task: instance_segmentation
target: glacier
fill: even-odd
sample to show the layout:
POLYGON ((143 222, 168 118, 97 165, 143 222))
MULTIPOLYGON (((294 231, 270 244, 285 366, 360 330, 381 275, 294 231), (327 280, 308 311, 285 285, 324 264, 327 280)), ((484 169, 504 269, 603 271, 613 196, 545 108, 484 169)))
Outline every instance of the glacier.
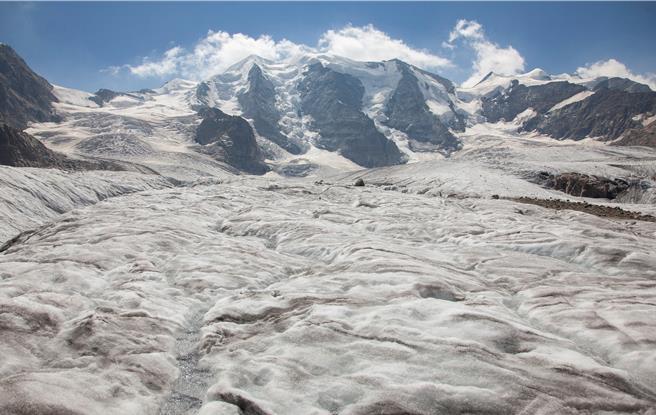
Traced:
MULTIPOLYGON (((484 143, 455 159, 303 178, 283 178, 273 173, 260 177, 227 175, 172 183, 155 178, 131 192, 106 190, 112 197, 67 202, 56 214, 44 210, 39 226, 12 239, 0 256, 0 412, 11 414, 65 413, 142 414, 394 414, 509 413, 542 414, 591 413, 653 413, 656 402, 656 283, 656 223, 608 219, 573 211, 557 211, 490 197, 491 181, 503 197, 523 194, 564 197, 513 176, 531 162, 554 167, 567 163, 604 165, 610 171, 618 159, 604 148, 536 145, 524 146, 506 137, 506 149, 484 143), (355 177, 364 177, 366 187, 352 187, 355 177)), ((55 171, 29 180, 40 200, 58 200, 57 192, 69 193, 47 184, 47 180, 64 181, 55 171)), ((111 181, 127 180, 137 173, 88 173, 71 174, 66 180, 111 181)), ((31 169, 4 168, 0 175, 18 188, 31 169)), ((629 205, 652 214, 653 204, 629 205)), ((489 131, 488 140, 493 141, 504 131, 489 131)), ((2 199, 6 209, 14 200, 2 199)))
MULTIPOLYGON (((396 61, 364 62, 312 53, 296 62, 270 62, 254 55, 203 83, 175 79, 156 89, 121 93, 106 90, 93 94, 55 86, 57 122, 31 123, 26 131, 65 155, 117 160, 139 167, 134 171, 85 171, 0 167, 0 414, 43 414, 427 415, 446 414, 656 414, 656 220, 656 193, 656 150, 647 147, 611 146, 592 137, 558 141, 535 132, 517 131, 538 113, 531 106, 511 119, 489 124, 481 112, 481 96, 506 93, 513 82, 537 87, 559 79, 586 86, 598 80, 535 71, 512 77, 491 74, 474 87, 456 88, 447 80, 396 61), (357 80, 362 88, 361 112, 403 153, 405 164, 365 169, 339 152, 322 148, 311 116, 299 110, 302 99, 297 87, 306 64, 314 62, 357 80), (253 177, 203 153, 193 138, 199 123, 198 106, 211 105, 233 115, 244 115, 239 97, 247 90, 254 63, 273 85, 277 128, 302 150, 296 155, 254 131, 271 172, 253 177), (415 77, 417 101, 426 107, 424 115, 442 124, 463 146, 446 153, 425 151, 404 132, 391 127, 386 107, 405 73, 415 77), (615 200, 585 198, 543 186, 536 178, 570 173, 636 181, 615 200), (636 212, 636 218, 626 219, 521 203, 524 198, 580 204, 636 212)), ((592 96, 585 90, 546 108, 550 114, 592 96)), ((653 122, 652 112, 633 116, 635 122, 653 122)))

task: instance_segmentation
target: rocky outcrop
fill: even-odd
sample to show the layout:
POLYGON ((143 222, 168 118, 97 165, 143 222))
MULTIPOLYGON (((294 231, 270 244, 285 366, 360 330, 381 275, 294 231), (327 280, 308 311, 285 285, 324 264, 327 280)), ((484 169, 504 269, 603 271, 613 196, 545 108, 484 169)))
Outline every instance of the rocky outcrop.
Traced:
POLYGON ((626 220, 637 220, 649 222, 656 222, 656 217, 651 215, 636 212, 623 209, 618 206, 606 206, 595 204, 591 204, 587 202, 575 202, 567 200, 553 199, 543 199, 528 197, 519 197, 510 199, 516 202, 540 206, 545 208, 554 209, 558 211, 566 210, 570 210, 582 212, 604 218, 612 218, 626 220))
POLYGON ((593 90, 596 91, 604 89, 623 91, 631 93, 640 92, 651 92, 651 88, 649 86, 624 78, 615 77, 611 78, 603 79, 594 86, 593 90))
POLYGON ((109 160, 102 160, 90 159, 86 160, 69 158, 65 155, 55 152, 49 149, 36 138, 7 124, 0 123, 0 165, 4 165, 18 167, 56 168, 63 170, 111 170, 115 171, 128 170, 122 163, 109 160))
POLYGON ((52 92, 53 87, 43 78, 34 73, 20 56, 10 46, 0 43, 0 120, 14 127, 23 130, 29 122, 36 122, 57 121, 58 119, 51 104, 58 100, 52 92))
POLYGON ((524 130, 534 130, 558 139, 571 139, 578 140, 587 137, 600 137, 606 140, 616 139, 629 130, 642 127, 642 123, 635 117, 656 113, 656 92, 638 92, 632 93, 615 89, 602 88, 583 100, 570 104, 564 107, 533 118, 524 126, 524 130))
POLYGON ((203 151, 216 159, 224 162, 242 171, 253 174, 263 174, 269 170, 263 160, 264 158, 256 141, 254 133, 248 121, 241 117, 228 115, 216 108, 203 108, 198 112, 203 119, 197 129, 195 141, 203 146, 203 151))
MULTIPOLYGON (((401 77, 386 106, 385 113, 387 118, 385 125, 406 133, 410 141, 410 148, 414 151, 439 151, 446 154, 450 153, 461 148, 463 144, 450 132, 449 127, 459 130, 464 130, 464 120, 455 111, 451 102, 449 104, 454 115, 451 119, 451 125, 444 124, 438 116, 431 112, 420 89, 419 83, 407 64, 397 61, 397 65, 401 73, 401 77)), ((442 78, 431 74, 433 78, 444 85, 447 90, 453 91, 453 85, 449 82, 442 78)))
POLYGON ((261 69, 257 64, 253 64, 249 72, 248 77, 249 88, 244 92, 238 95, 238 100, 242 108, 242 112, 244 117, 252 119, 255 130, 262 136, 268 139, 293 154, 300 154, 302 149, 298 144, 293 142, 281 132, 278 123, 280 119, 280 115, 275 105, 276 95, 274 85, 269 79, 264 76, 261 69))
POLYGON ((532 180, 545 187, 579 197, 614 199, 633 185, 630 181, 618 178, 612 179, 603 177, 572 172, 556 174, 545 172, 541 172, 532 180))
POLYGON ((656 147, 656 120, 648 125, 628 131, 619 139, 611 143, 612 145, 625 146, 637 146, 656 147))
MULTIPOLYGON (((421 69, 416 67, 414 67, 415 70, 433 79, 443 85, 446 91, 450 94, 455 94, 455 86, 452 81, 438 75, 421 69)), ((410 66, 402 62, 403 61, 398 60, 398 62, 402 63, 407 66, 410 66)))
POLYGON ((310 65, 298 87, 301 97, 301 107, 303 114, 311 116, 313 120, 313 128, 320 133, 315 143, 318 147, 330 151, 338 151, 343 156, 364 167, 372 167, 392 165, 404 162, 404 158, 395 143, 387 138, 377 130, 373 121, 362 112, 363 85, 357 78, 325 67, 320 63, 310 65))
POLYGON ((203 81, 198 84, 195 91, 195 98, 197 103, 193 105, 194 110, 199 110, 209 105, 210 103, 210 88, 207 81, 203 81))
POLYGON ((582 86, 563 81, 555 82, 539 85, 528 86, 521 84, 516 80, 513 80, 510 86, 506 90, 495 91, 489 95, 482 97, 482 113, 489 122, 507 121, 511 121, 519 114, 530 108, 539 114, 543 114, 547 112, 558 103, 576 94, 586 90, 586 88, 582 86))
MULTIPOLYGON (((140 97, 131 93, 118 92, 107 89, 100 89, 93 95, 89 99, 94 102, 100 106, 104 106, 104 104, 109 102, 115 98, 121 96, 125 96, 139 100, 144 100, 140 97)), ((143 94, 152 93, 152 90, 144 89, 137 92, 143 94)))
POLYGON ((65 157, 50 150, 37 139, 6 124, 0 124, 0 164, 9 166, 20 167, 46 167, 65 168, 65 157))
POLYGON ((122 94, 108 89, 99 89, 93 96, 89 98, 89 99, 97 104, 97 105, 102 106, 109 101, 122 94))

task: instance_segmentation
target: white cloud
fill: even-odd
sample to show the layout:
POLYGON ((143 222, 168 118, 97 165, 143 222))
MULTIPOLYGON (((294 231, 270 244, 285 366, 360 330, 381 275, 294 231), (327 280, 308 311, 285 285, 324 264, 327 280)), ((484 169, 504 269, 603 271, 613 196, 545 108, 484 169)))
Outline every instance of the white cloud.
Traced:
POLYGON ((182 73, 185 77, 203 79, 215 74, 222 72, 230 66, 251 55, 257 55, 263 58, 273 60, 283 60, 303 52, 305 48, 285 39, 278 41, 273 40, 270 36, 265 35, 255 38, 240 33, 232 34, 220 31, 216 32, 210 31, 206 37, 197 43, 192 51, 184 56, 184 61, 182 67, 182 73))
POLYGON ((455 27, 450 33, 449 39, 449 43, 453 43, 455 41, 459 38, 474 39, 480 40, 484 39, 484 35, 483 28, 478 22, 462 19, 457 22, 455 27))
POLYGON ((436 69, 451 66, 450 61, 428 51, 413 48, 401 40, 393 38, 371 25, 360 27, 347 26, 338 30, 330 30, 324 33, 315 47, 295 43, 285 39, 277 41, 267 35, 254 38, 240 33, 232 34, 221 31, 215 32, 209 31, 206 37, 197 42, 190 51, 177 46, 166 51, 160 58, 144 58, 140 64, 109 67, 106 71, 112 73, 118 73, 122 68, 139 77, 162 77, 180 76, 191 79, 203 79, 222 72, 230 66, 252 54, 273 60, 282 60, 291 59, 303 53, 322 53, 333 54, 360 61, 383 60, 397 58, 425 69, 436 69))
POLYGON ((491 71, 503 75, 513 75, 523 72, 525 67, 525 61, 522 55, 515 49, 511 46, 503 47, 489 40, 486 36, 482 25, 475 21, 461 19, 456 24, 454 28, 450 33, 449 42, 442 45, 453 50, 456 41, 461 40, 475 51, 476 57, 472 65, 472 73, 469 78, 463 84, 463 86, 473 86, 491 71))
POLYGON ((359 61, 379 61, 397 58, 414 65, 427 69, 436 69, 451 66, 451 62, 447 59, 436 55, 428 51, 416 49, 411 47, 401 40, 392 38, 387 34, 377 29, 372 24, 361 27, 348 26, 336 31, 330 30, 324 33, 319 41, 318 49, 322 52, 329 53, 359 61))
POLYGON ((168 50, 158 59, 144 58, 141 64, 135 65, 123 65, 133 74, 140 77, 164 77, 176 75, 191 79, 202 79, 223 71, 233 64, 251 55, 255 54, 267 59, 285 59, 291 55, 300 53, 304 48, 287 40, 275 41, 269 36, 265 35, 255 38, 240 33, 232 34, 221 31, 217 32, 209 31, 206 37, 202 39, 189 51, 177 46, 168 50))
POLYGON ((124 64, 123 66, 110 66, 106 68, 101 69, 100 72, 103 73, 108 73, 111 75, 115 76, 119 75, 122 70, 127 68, 124 64))
POLYGON ((141 65, 135 66, 128 66, 130 72, 138 76, 144 77, 151 76, 156 76, 161 77, 176 71, 184 52, 182 48, 176 46, 166 51, 161 59, 156 61, 151 61, 145 58, 141 65))
POLYGON ((609 59, 605 61, 599 61, 586 66, 577 68, 576 73, 583 78, 594 78, 603 76, 610 77, 618 77, 627 78, 648 85, 654 90, 656 90, 656 74, 650 73, 642 75, 634 73, 625 65, 621 62, 615 59, 609 59))

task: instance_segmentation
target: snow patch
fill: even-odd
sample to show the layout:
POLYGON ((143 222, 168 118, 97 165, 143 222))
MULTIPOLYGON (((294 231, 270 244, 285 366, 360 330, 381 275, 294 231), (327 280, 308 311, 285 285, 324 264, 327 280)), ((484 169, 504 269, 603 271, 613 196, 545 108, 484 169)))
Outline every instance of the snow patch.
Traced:
POLYGON ((594 92, 586 90, 578 93, 560 102, 552 107, 548 112, 551 112, 562 108, 569 105, 583 100, 594 94, 594 92))

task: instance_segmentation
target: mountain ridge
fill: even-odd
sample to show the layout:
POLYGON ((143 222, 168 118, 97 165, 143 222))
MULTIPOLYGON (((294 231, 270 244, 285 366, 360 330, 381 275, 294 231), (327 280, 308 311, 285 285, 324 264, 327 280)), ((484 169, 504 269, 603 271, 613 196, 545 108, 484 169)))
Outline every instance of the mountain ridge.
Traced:
POLYGON ((49 82, 34 72, 12 47, 6 44, 0 44, 0 120, 20 129, 25 128, 29 122, 38 122, 55 121, 59 119, 53 111, 52 103, 58 100, 52 92, 53 87, 49 82))
MULTIPOLYGON (((550 75, 538 68, 515 77, 489 73, 473 87, 463 88, 440 76, 397 59, 375 62, 360 62, 334 55, 306 54, 293 61, 274 61, 251 55, 218 74, 200 82, 174 78, 156 89, 124 92, 102 89, 93 94, 52 86, 25 66, 17 65, 24 77, 50 91, 45 104, 50 117, 32 118, 18 125, 22 130, 30 122, 30 131, 48 143, 77 154, 106 155, 127 159, 168 151, 171 143, 179 154, 194 150, 243 171, 263 173, 268 170, 258 167, 263 153, 267 163, 276 170, 286 171, 282 164, 296 159, 322 163, 308 159, 312 148, 333 153, 363 167, 394 165, 419 159, 448 157, 464 147, 460 136, 466 129, 481 123, 515 123, 519 132, 543 134, 558 139, 578 140, 592 136, 603 141, 615 140, 616 144, 645 143, 650 146, 653 140, 640 138, 642 134, 652 134, 639 122, 654 116, 656 95, 648 86, 623 78, 584 79, 576 76, 550 75), (216 108, 226 115, 243 119, 250 127, 260 151, 245 151, 253 158, 237 162, 224 151, 204 151, 193 142, 208 108, 216 108), (603 119, 590 118, 585 114, 600 104, 606 111, 603 119), (611 100, 620 96, 623 110, 615 110, 611 100), (581 122, 591 125, 585 129, 577 128, 581 122), (156 137, 169 137, 163 142, 156 137), (621 139, 630 133, 631 139, 621 139), (102 153, 111 147, 111 153, 102 153)), ((237 129, 245 135, 232 138, 235 143, 253 143, 246 129, 237 129)), ((0 115, 11 118, 11 109, 0 107, 0 115)), ((0 84, 5 87, 11 83, 5 79, 0 84)))

